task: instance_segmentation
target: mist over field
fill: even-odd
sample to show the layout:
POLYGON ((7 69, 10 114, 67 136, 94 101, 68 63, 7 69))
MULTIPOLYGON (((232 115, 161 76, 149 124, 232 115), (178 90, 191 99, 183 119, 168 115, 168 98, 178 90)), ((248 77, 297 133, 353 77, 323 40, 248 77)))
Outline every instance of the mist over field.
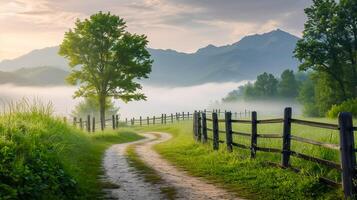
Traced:
MULTIPOLYGON (((250 110, 255 110, 262 114, 267 115, 281 114, 284 107, 291 106, 294 108, 294 114, 300 114, 300 105, 296 102, 287 102, 281 101, 269 102, 260 102, 256 101, 252 102, 238 102, 221 104, 220 101, 227 93, 246 83, 248 81, 241 81, 243 82, 210 83, 200 85, 184 87, 172 87, 144 86, 143 91, 147 96, 147 101, 142 101, 125 103, 115 99, 115 104, 120 107, 119 112, 122 118, 128 117, 133 117, 159 115, 162 113, 191 112, 195 110, 212 109, 231 110, 235 112, 243 112, 245 109, 250 110)), ((18 100, 25 97, 30 100, 35 98, 40 100, 44 103, 51 102, 54 107, 56 115, 61 115, 66 116, 70 114, 76 103, 82 99, 73 99, 72 97, 76 88, 67 86, 45 87, 26 87, 10 85, 0 85, 0 95, 1 109, 3 105, 12 100, 18 100)))

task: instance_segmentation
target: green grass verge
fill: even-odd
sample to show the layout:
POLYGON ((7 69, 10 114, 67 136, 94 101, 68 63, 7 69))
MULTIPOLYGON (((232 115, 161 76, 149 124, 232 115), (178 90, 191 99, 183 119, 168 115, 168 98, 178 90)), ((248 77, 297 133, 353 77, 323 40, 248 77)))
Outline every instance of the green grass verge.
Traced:
POLYGON ((128 147, 127 151, 127 155, 130 166, 134 167, 138 172, 139 174, 143 176, 145 181, 159 186, 161 192, 166 198, 170 200, 174 200, 176 196, 176 192, 175 188, 170 186, 164 185, 163 179, 160 176, 157 172, 142 161, 138 155, 135 150, 136 145, 132 145, 128 147))
POLYGON ((101 166, 104 150, 113 144, 132 141, 142 138, 133 132, 123 130, 118 132, 110 131, 88 134, 72 127, 64 123, 59 119, 52 117, 50 110, 41 105, 28 105, 21 104, 13 106, 12 112, 8 114, 4 114, 0 116, 0 199, 95 199, 100 197, 103 184, 98 177, 103 173, 101 166))
MULTIPOLYGON (((174 137, 169 141, 164 143, 158 144, 155 148, 163 157, 192 174, 196 176, 200 176, 219 184, 231 191, 236 192, 239 196, 251 199, 342 199, 342 193, 341 189, 331 188, 319 182, 318 177, 324 175, 339 182, 339 173, 334 170, 309 162, 296 159, 292 159, 292 164, 298 168, 302 169, 302 173, 296 173, 290 170, 286 170, 271 166, 266 161, 279 163, 281 158, 279 154, 275 154, 258 152, 255 160, 249 159, 250 151, 234 148, 234 153, 229 153, 225 150, 225 146, 221 144, 219 151, 212 151, 212 144, 205 145, 194 142, 192 136, 192 122, 181 123, 163 126, 138 127, 134 129, 137 131, 161 131, 171 133, 174 137)), ((321 141, 327 141, 333 143, 337 142, 338 134, 333 131, 316 129, 295 125, 292 128, 293 134, 321 141)), ((327 159, 338 161, 338 152, 335 152, 310 145, 293 142, 292 148, 297 151, 327 159)), ((282 126, 278 124, 258 125, 258 133, 281 133, 282 126)), ((272 147, 281 148, 281 140, 277 139, 258 139, 258 145, 264 147, 272 147)), ((233 129, 250 133, 250 126, 240 125, 234 125, 233 129)), ((248 145, 251 139, 238 136, 240 137, 234 137, 234 141, 248 145)), ((220 123, 220 129, 224 130, 224 125, 220 123)), ((221 139, 225 140, 222 134, 221 139)), ((329 121, 325 119, 321 121, 329 121)))

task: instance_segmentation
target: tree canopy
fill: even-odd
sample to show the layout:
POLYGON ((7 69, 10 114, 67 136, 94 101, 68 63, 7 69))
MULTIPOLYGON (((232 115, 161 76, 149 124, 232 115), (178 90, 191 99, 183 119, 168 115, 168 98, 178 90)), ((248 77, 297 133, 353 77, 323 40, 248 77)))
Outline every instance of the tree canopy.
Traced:
POLYGON ((314 86, 316 103, 319 105, 319 113, 325 113, 334 104, 338 104, 350 98, 356 98, 357 94, 357 15, 357 1, 353 0, 343 0, 339 1, 331 0, 313 0, 313 5, 305 10, 308 19, 305 25, 302 39, 298 41, 295 51, 295 56, 301 61, 300 70, 309 71, 313 71, 316 75, 314 76, 316 85, 314 86))
POLYGON ((148 75, 151 71, 152 61, 146 47, 148 43, 146 36, 142 35, 133 34, 126 31, 125 21, 118 16, 107 13, 99 12, 82 21, 78 19, 75 24, 75 28, 65 33, 65 37, 60 47, 59 54, 67 58, 72 71, 67 79, 70 84, 75 85, 79 84, 79 88, 75 93, 74 97, 83 97, 96 96, 99 102, 102 122, 105 116, 105 102, 108 97, 112 97, 123 100, 125 102, 146 99, 146 96, 139 90, 143 87, 136 81, 143 78, 148 78, 148 75))

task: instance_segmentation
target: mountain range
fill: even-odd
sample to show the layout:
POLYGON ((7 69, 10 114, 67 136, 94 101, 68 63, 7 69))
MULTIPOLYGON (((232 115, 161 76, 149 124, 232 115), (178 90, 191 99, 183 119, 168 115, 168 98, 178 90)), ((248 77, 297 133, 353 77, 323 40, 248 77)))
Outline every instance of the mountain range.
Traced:
MULTIPOLYGON (((149 76, 149 79, 143 80, 143 83, 153 85, 180 86, 196 85, 211 82, 222 82, 248 80, 254 80, 259 73, 268 72, 277 75, 286 69, 290 69, 297 70, 298 62, 293 56, 293 51, 299 38, 287 32, 278 29, 267 33, 251 35, 243 38, 239 41, 230 45, 220 46, 209 45, 199 49, 193 53, 184 53, 169 49, 165 50, 159 49, 148 49, 154 61, 152 72, 149 76)), ((64 84, 63 78, 68 74, 68 70, 67 61, 58 55, 58 46, 33 51, 27 54, 11 60, 5 60, 0 63, 0 77, 5 73, 12 73, 14 76, 18 74, 24 74, 20 78, 22 83, 34 81, 34 85, 48 85, 64 84), (39 81, 35 81, 36 78, 42 79, 39 81)), ((4 83, 3 79, 0 83, 4 83)))

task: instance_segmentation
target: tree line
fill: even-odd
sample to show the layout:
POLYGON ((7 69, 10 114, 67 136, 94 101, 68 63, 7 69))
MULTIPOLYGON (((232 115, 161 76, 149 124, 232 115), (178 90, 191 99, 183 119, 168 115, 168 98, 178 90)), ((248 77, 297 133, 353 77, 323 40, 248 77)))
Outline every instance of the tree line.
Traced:
POLYGON ((292 70, 285 70, 280 77, 276 77, 272 74, 266 72, 262 74, 258 75, 256 80, 254 83, 248 82, 248 83, 229 93, 223 100, 225 102, 240 100, 267 100, 282 99, 280 98, 287 99, 294 99, 298 96, 299 92, 299 88, 301 87, 302 83, 307 77, 307 75, 303 73, 299 73, 295 74, 292 70))

